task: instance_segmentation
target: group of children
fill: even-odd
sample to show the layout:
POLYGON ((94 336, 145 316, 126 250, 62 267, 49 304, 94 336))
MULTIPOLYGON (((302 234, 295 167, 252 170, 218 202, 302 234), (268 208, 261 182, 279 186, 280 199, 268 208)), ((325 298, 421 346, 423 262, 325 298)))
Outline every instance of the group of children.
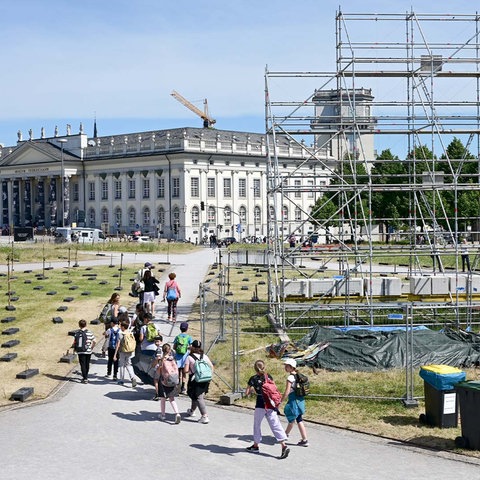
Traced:
MULTIPOLYGON (((202 359, 208 363, 213 373, 213 364, 204 352, 200 341, 194 340, 188 333, 189 324, 183 321, 180 326, 180 333, 175 338, 172 345, 168 343, 163 344, 163 339, 159 331, 152 343, 155 349, 152 353, 151 369, 155 390, 154 400, 160 400, 160 409, 159 420, 165 420, 166 401, 168 400, 175 415, 175 424, 180 423, 181 418, 175 398, 180 393, 189 395, 191 402, 191 406, 187 411, 187 416, 195 417, 197 408, 200 412, 199 423, 209 423, 209 419, 204 398, 209 386, 209 382, 195 382, 195 376, 197 360, 202 359)), ((112 319, 110 327, 104 333, 105 341, 101 351, 108 351, 107 372, 106 378, 112 378, 120 384, 124 384, 125 374, 128 373, 132 383, 132 388, 136 387, 137 383, 131 360, 136 350, 138 351, 143 343, 142 333, 146 330, 144 325, 140 326, 140 337, 135 338, 134 331, 138 329, 142 319, 150 320, 151 314, 143 312, 139 303, 136 313, 132 319, 126 318, 112 319), (129 337, 133 338, 138 347, 126 348, 129 337)))

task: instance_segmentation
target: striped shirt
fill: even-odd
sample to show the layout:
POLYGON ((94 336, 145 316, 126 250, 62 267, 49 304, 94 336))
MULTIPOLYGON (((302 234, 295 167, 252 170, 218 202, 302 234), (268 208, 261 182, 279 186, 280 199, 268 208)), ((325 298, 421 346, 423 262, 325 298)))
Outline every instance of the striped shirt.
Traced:
POLYGON ((96 341, 94 334, 90 330, 86 329, 87 330, 84 330, 87 336, 87 341, 86 346, 87 344, 87 350, 84 352, 78 352, 76 353, 80 355, 83 354, 92 354, 92 346, 96 341))

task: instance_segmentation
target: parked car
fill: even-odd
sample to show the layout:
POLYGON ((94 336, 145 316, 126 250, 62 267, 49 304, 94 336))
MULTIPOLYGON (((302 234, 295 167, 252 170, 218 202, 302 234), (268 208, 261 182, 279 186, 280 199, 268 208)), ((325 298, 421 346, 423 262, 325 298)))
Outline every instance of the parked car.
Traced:
POLYGON ((237 242, 235 238, 236 237, 225 237, 227 238, 220 239, 217 241, 217 245, 220 247, 226 247, 232 244, 237 242))
POLYGON ((133 242, 142 243, 151 243, 152 241, 152 239, 150 237, 146 236, 133 236, 132 239, 133 242))

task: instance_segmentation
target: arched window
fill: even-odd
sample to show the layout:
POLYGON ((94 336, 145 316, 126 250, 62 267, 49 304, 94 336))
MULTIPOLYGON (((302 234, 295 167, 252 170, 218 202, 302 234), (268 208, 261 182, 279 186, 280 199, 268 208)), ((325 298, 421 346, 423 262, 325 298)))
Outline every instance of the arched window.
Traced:
POLYGON ((157 223, 160 229, 163 230, 165 226, 165 212, 164 208, 160 206, 157 210, 157 223))
POLYGON ((231 208, 227 206, 227 207, 224 208, 224 225, 231 225, 232 223, 232 217, 231 208))
POLYGON ((90 208, 88 212, 88 220, 90 227, 95 227, 95 210, 92 208, 90 208))
POLYGON ((257 227, 261 225, 261 209, 259 206, 255 206, 254 211, 254 221, 255 227, 257 227))
POLYGON ((105 207, 104 206, 101 210, 101 222, 104 223, 109 223, 109 213, 107 208, 105 207))
POLYGON ((296 222, 300 222, 302 218, 302 213, 301 208, 297 207, 295 209, 295 220, 296 222))
POLYGON ((116 226, 119 227, 122 225, 122 211, 120 207, 116 207, 114 211, 114 218, 116 226))
POLYGON ((245 224, 247 223, 247 211, 245 207, 243 206, 242 205, 239 209, 239 215, 240 223, 245 224))
POLYGON ((282 217, 283 221, 288 221, 288 207, 284 205, 282 208, 282 217))
POLYGON ((275 210, 273 206, 269 206, 269 219, 272 221, 274 221, 276 217, 275 214, 275 210))
POLYGON ((208 209, 208 215, 207 222, 211 225, 215 225, 216 223, 216 210, 214 206, 209 206, 208 209))
POLYGON ((173 212, 173 219, 172 217, 173 225, 174 229, 176 229, 178 234, 178 230, 180 226, 180 210, 178 207, 174 207, 173 212))
POLYGON ((200 211, 198 207, 194 206, 191 211, 191 217, 192 227, 198 227, 200 224, 200 211))
POLYGON ((150 208, 148 207, 144 207, 142 212, 143 222, 143 226, 145 227, 149 227, 150 225, 150 208))
POLYGON ((136 225, 136 211, 134 207, 133 206, 129 208, 128 213, 128 224, 130 228, 134 228, 136 225))

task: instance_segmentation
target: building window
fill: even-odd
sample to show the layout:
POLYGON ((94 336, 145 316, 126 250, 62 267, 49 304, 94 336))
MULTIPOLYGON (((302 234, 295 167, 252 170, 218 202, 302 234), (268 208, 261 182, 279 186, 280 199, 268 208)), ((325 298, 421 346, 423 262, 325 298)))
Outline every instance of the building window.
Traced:
POLYGON ((136 183, 135 179, 129 179, 128 182, 128 198, 131 199, 135 199, 136 195, 136 183))
POLYGON ((253 193, 255 198, 260 198, 261 196, 260 183, 260 179, 254 179, 253 182, 253 193))
POLYGON ((165 180, 164 178, 161 178, 157 179, 157 198, 165 198, 165 180))
POLYGON ((308 198, 314 198, 314 181, 312 180, 308 180, 308 198))
POLYGON ((239 215, 240 223, 245 224, 247 223, 247 213, 246 208, 242 206, 242 207, 239 208, 239 215))
POLYGON ((93 182, 88 182, 88 197, 90 201, 94 201, 95 199, 95 183, 93 182))
POLYGON ((215 187, 215 178, 207 178, 207 196, 211 198, 213 198, 216 196, 215 187))
POLYGON ((269 216, 271 221, 275 221, 276 216, 275 214, 275 210, 273 206, 270 206, 269 209, 269 216))
POLYGON ((180 224, 180 209, 177 207, 176 206, 173 210, 173 224, 174 232, 178 233, 179 232, 180 224))
POLYGON ((115 200, 121 200, 122 196, 122 182, 119 180, 115 180, 114 183, 114 196, 115 200))
POLYGON ((162 231, 165 225, 165 211, 163 207, 159 207, 157 211, 157 220, 158 228, 162 231))
POLYGON ((294 194, 295 198, 301 198, 301 180, 295 180, 294 183, 295 188, 295 192, 294 194))
POLYGON ((223 181, 223 189, 224 197, 226 198, 230 198, 232 197, 231 178, 224 178, 223 181))
POLYGON ((130 229, 131 229, 135 228, 136 224, 136 212, 134 207, 130 207, 128 211, 128 225, 130 229))
POLYGON ((102 181, 101 184, 101 199, 104 200, 108 200, 108 182, 106 181, 102 181))
POLYGON ((144 207, 143 210, 143 227, 149 227, 150 225, 150 208, 148 207, 144 207))
POLYGON ((148 179, 143 179, 143 199, 149 199, 150 197, 150 180, 148 179))
POLYGON ((179 198, 180 196, 180 178, 176 177, 174 178, 172 178, 172 198, 179 198))
POLYGON ((257 230, 257 226, 260 226, 261 224, 261 208, 258 206, 257 205, 254 209, 254 215, 255 233, 257 230))
POLYGON ((95 210, 92 208, 90 208, 88 212, 88 219, 90 227, 95 227, 95 210))
POLYGON ((101 211, 101 222, 104 223, 109 223, 109 213, 107 208, 105 207, 103 207, 101 211))
POLYGON ((200 225, 200 212, 198 207, 193 207, 191 213, 191 217, 192 227, 199 227, 200 225))
POLYGON ((211 206, 208 207, 207 217, 207 221, 209 224, 210 225, 215 225, 216 223, 216 211, 215 207, 211 206))
POLYGON ((116 207, 114 211, 114 215, 115 223, 118 230, 122 224, 122 211, 120 207, 116 207))
POLYGON ((302 212, 300 208, 298 207, 296 207, 295 210, 295 220, 296 222, 300 222, 302 218, 302 212))
POLYGON ((77 183, 73 183, 73 201, 78 202, 79 200, 79 184, 77 183))
POLYGON ((246 198, 246 179, 242 178, 241 177, 238 181, 238 193, 240 198, 246 198))
POLYGON ((197 177, 193 177, 190 179, 191 183, 191 197, 194 198, 199 198, 199 178, 197 177))
POLYGON ((224 212, 224 225, 231 225, 232 221, 232 217, 231 208, 229 207, 225 207, 224 212))
POLYGON ((282 209, 282 217, 283 221, 288 221, 288 208, 285 206, 283 206, 282 209))

